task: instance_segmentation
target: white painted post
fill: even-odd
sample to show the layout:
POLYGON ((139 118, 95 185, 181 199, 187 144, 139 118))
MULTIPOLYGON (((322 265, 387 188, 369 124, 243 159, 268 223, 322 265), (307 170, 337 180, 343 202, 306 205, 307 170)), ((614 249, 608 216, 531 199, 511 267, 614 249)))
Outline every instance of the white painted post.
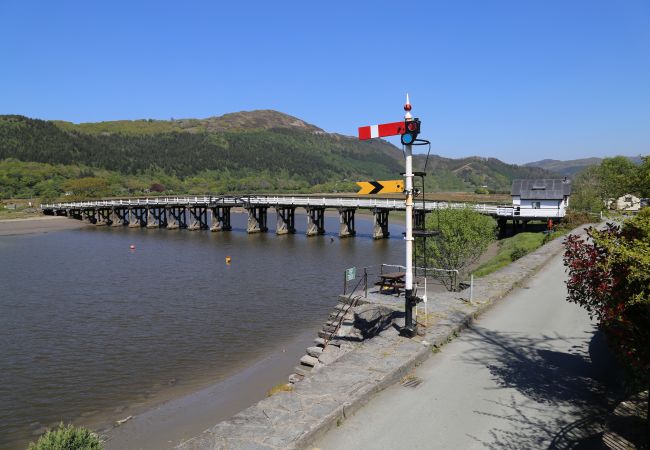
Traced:
MULTIPOLYGON (((406 240, 406 254, 405 295, 405 317, 406 315, 405 328, 408 333, 415 333, 415 323, 410 323, 412 307, 411 299, 413 288, 413 271, 412 264, 413 242, 413 220, 412 216, 413 212, 413 185, 412 158, 412 145, 405 145, 405 184, 406 198, 405 203, 406 225, 405 242, 406 240)), ((407 99, 405 109, 405 120, 411 120, 412 118, 410 111, 410 104, 407 93, 407 99)))
POLYGON ((425 271, 424 286, 424 294, 422 298, 424 304, 425 322, 425 326, 428 326, 428 315, 427 304, 428 300, 427 293, 427 286, 426 273, 425 271))
POLYGON ((470 305, 473 301, 473 283, 474 277, 472 273, 470 276, 470 305))

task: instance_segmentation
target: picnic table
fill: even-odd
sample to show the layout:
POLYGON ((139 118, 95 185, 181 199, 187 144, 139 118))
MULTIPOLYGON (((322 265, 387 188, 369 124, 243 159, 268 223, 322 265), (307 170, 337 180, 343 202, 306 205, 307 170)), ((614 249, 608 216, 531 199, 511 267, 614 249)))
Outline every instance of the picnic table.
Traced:
POLYGON ((404 278, 406 274, 405 272, 393 272, 391 273, 385 273, 379 275, 380 281, 377 283, 380 287, 380 292, 384 292, 382 291, 391 289, 394 292, 399 292, 399 289, 404 287, 404 278))

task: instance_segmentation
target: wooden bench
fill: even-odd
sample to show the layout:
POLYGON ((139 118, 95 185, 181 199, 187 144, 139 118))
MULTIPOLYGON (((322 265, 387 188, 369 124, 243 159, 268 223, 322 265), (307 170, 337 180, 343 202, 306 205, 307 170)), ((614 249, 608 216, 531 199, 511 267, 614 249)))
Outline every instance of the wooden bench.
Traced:
POLYGON ((380 286, 380 292, 382 292, 389 289, 393 292, 399 292, 399 289, 403 289, 405 285, 404 282, 405 272, 395 272, 391 273, 381 274, 379 276, 380 280, 376 284, 380 286))

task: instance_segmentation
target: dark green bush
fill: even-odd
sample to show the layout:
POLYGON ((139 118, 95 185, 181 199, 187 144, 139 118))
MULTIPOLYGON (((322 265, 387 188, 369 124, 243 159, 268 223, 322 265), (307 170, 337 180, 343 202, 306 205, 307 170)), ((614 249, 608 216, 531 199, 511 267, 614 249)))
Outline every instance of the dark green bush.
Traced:
POLYGON ((527 249, 520 247, 515 247, 512 251, 510 255, 511 261, 515 261, 526 255, 529 251, 527 249))
POLYGON ((50 430, 40 437, 36 443, 31 442, 27 450, 102 450, 103 446, 97 435, 93 433, 89 430, 81 427, 76 429, 73 425, 65 425, 61 422, 56 429, 50 430))

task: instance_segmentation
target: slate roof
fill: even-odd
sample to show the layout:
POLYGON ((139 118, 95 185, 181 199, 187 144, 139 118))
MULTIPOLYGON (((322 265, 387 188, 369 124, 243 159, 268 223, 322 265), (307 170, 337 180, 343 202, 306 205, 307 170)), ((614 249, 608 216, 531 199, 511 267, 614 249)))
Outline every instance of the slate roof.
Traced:
POLYGON ((564 195, 570 195, 571 191, 571 186, 570 181, 561 179, 517 179, 513 180, 511 192, 511 196, 520 196, 521 199, 558 200, 563 199, 564 195))

